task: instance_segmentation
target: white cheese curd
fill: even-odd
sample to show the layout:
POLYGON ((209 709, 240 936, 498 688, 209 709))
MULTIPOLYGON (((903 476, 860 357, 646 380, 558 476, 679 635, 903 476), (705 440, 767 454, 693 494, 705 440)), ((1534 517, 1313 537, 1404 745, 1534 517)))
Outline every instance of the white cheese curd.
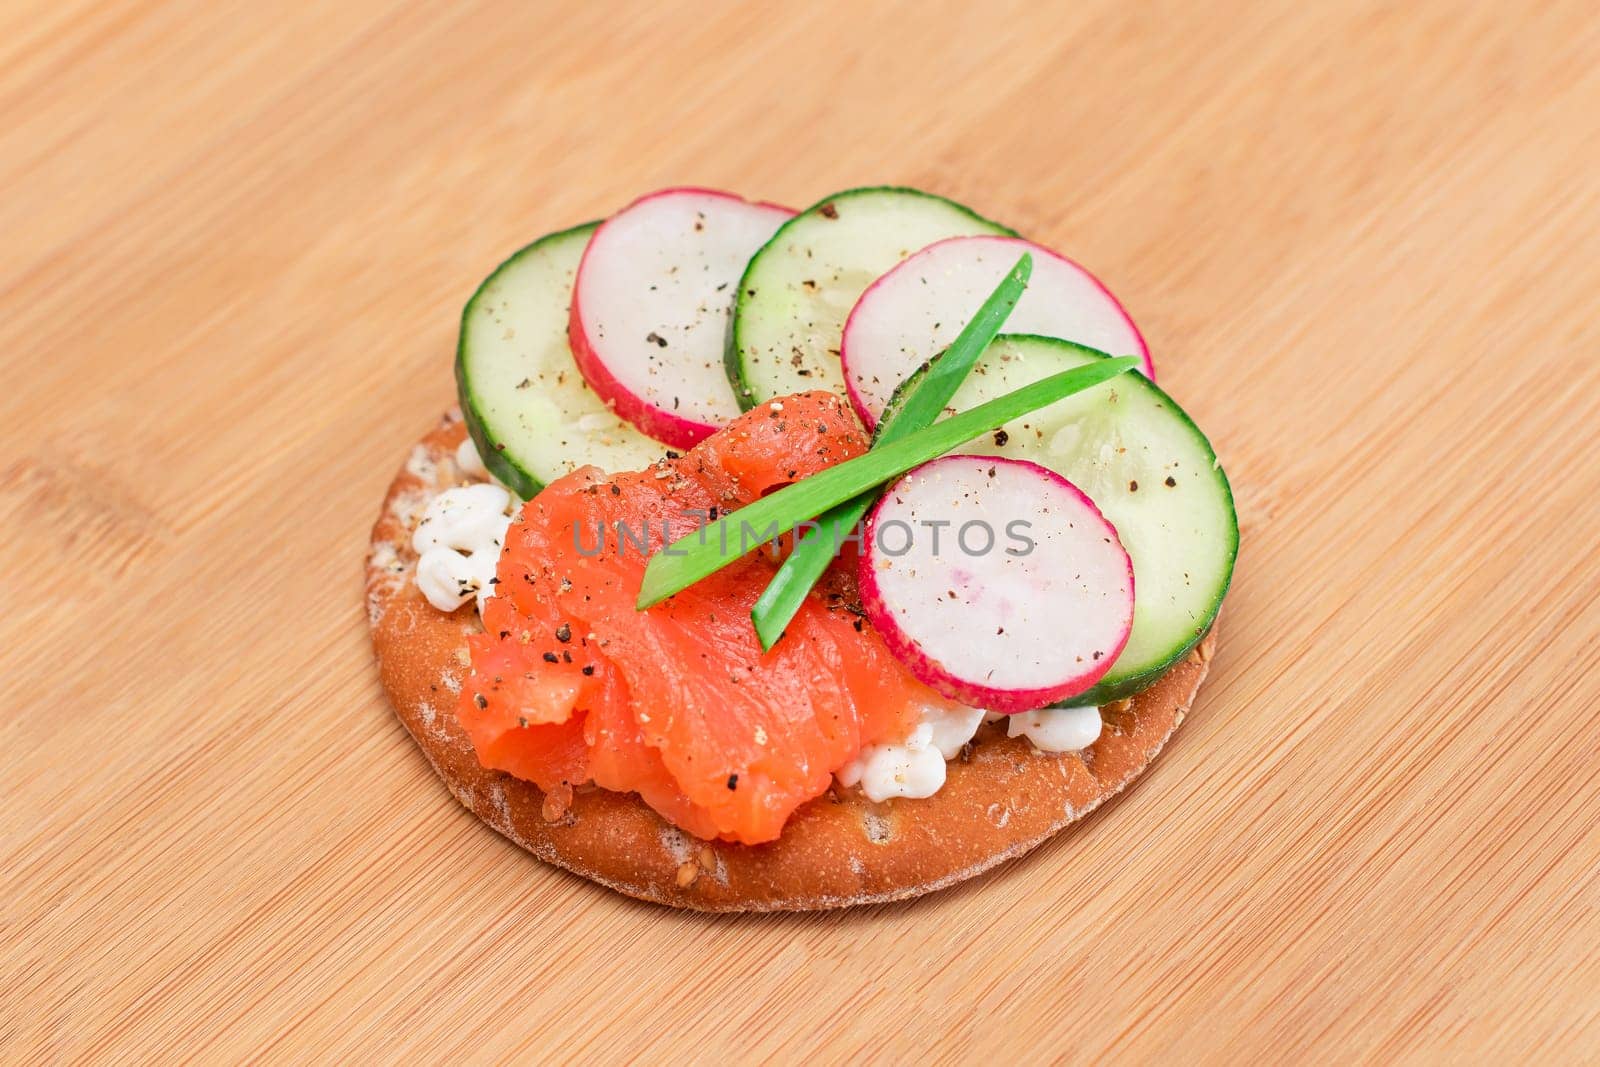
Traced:
POLYGON ((1027 737, 1036 749, 1050 753, 1078 751, 1096 742, 1102 729, 1098 708, 1044 709, 1010 716, 974 708, 928 708, 924 709, 921 721, 905 741, 864 746, 859 756, 836 772, 839 783, 848 788, 858 785, 874 803, 897 797, 917 799, 932 796, 943 786, 946 778, 945 762, 956 758, 984 722, 1007 721, 1008 737, 1027 737))
POLYGON ((463 474, 487 480, 490 478, 490 474, 480 455, 471 437, 467 435, 457 449, 455 459, 457 466, 463 474))
POLYGON ((1102 725, 1099 709, 1092 706, 1059 709, 1052 708, 1010 715, 1007 727, 1008 737, 1026 736, 1035 747, 1044 752, 1057 753, 1082 750, 1093 744, 1100 736, 1102 725))
POLYGON ((938 749, 947 761, 956 758, 967 743, 971 741, 986 715, 982 709, 958 706, 949 710, 931 707, 924 710, 921 722, 931 728, 931 744, 938 749))
POLYGON ((467 436, 458 447, 455 454, 455 464, 462 474, 468 477, 489 482, 509 492, 513 491, 488 469, 470 436, 467 436))
MULTIPOLYGON (((474 558, 449 548, 437 547, 425 551, 418 560, 415 579, 418 587, 430 604, 443 611, 453 611, 469 598, 478 594, 490 584, 482 573, 483 568, 474 558)), ((491 569, 488 577, 494 577, 491 569)))
POLYGON ((446 547, 468 554, 492 545, 497 551, 509 520, 510 494, 498 486, 485 482, 443 490, 429 502, 412 539, 413 548, 420 554, 433 547, 446 547))
POLYGON ((430 604, 441 611, 453 611, 475 595, 480 613, 486 600, 493 595, 493 580, 500 552, 512 515, 513 497, 498 485, 481 483, 444 490, 429 502, 411 541, 419 556, 416 572, 416 584, 430 604))
POLYGON ((879 802, 895 797, 922 798, 932 796, 944 784, 946 776, 945 757, 933 743, 933 728, 926 722, 916 727, 905 742, 865 746, 859 757, 838 770, 837 779, 847 787, 859 784, 870 801, 879 802))
POLYGON ((894 797, 921 798, 933 795, 945 783, 945 762, 958 756, 966 743, 972 739, 984 716, 982 709, 960 707, 949 709, 929 707, 924 709, 919 724, 904 742, 865 746, 859 756, 839 770, 837 778, 846 788, 859 784, 869 799, 878 802, 894 797))

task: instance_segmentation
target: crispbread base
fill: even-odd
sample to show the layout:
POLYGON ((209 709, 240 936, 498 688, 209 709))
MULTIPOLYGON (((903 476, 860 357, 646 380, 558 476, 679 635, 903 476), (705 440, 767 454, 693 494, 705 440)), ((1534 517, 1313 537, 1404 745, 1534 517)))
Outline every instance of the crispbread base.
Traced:
POLYGON ((998 725, 984 727, 966 755, 950 763, 946 785, 934 797, 873 803, 858 791, 835 789, 798 809, 777 842, 759 846, 695 839, 665 821, 636 796, 584 786, 563 811, 532 784, 481 766, 454 712, 468 664, 466 636, 480 627, 471 605, 449 614, 433 609, 415 588, 411 534, 429 498, 440 490, 470 480, 455 463, 455 451, 465 434, 459 415, 451 412, 415 446, 390 488, 374 530, 367 565, 367 604, 380 677, 397 715, 457 799, 498 832, 541 859, 633 897, 675 907, 712 911, 813 910, 904 899, 949 886, 1023 854, 1122 790, 1148 766, 1183 720, 1207 672, 1215 632, 1157 683, 1117 710, 1107 712, 1101 739, 1081 754, 1045 755, 1023 739, 1008 739, 998 725))

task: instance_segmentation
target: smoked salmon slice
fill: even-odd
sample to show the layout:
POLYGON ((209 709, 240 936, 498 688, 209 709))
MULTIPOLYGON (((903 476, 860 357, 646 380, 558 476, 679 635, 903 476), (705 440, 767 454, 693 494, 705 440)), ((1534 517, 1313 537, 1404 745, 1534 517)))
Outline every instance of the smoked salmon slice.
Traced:
MULTIPOLYGON (((680 456, 671 454, 644 471, 608 474, 589 466, 553 482, 526 504, 508 533, 481 633, 470 640, 472 672, 461 693, 459 716, 483 765, 528 779, 548 792, 586 784, 637 794, 666 819, 694 835, 754 844, 774 840, 797 807, 827 790, 835 771, 858 755, 863 744, 905 738, 925 708, 949 704, 908 674, 858 612, 851 568, 839 565, 807 600, 777 647, 764 654, 749 619, 750 610, 777 567, 773 550, 757 550, 646 612, 634 609, 648 556, 666 543, 783 485, 865 452, 868 440, 856 418, 833 393, 813 392, 764 403, 680 456)), ((752 550, 768 531, 748 531, 752 550)))

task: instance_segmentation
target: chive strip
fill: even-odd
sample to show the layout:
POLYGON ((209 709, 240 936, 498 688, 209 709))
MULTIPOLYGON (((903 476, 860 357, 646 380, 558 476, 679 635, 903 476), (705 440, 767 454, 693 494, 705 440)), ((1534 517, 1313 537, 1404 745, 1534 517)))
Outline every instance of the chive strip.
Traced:
MULTIPOLYGON (((1032 269, 1032 256, 1025 252, 947 349, 930 363, 927 373, 902 404, 886 411, 874 443, 874 448, 932 424, 943 411, 979 357, 1002 328, 1025 289, 1032 269)), ((867 492, 817 518, 816 528, 801 536, 752 609, 751 617, 763 650, 769 650, 781 636, 807 596, 874 501, 875 493, 867 492)))
POLYGON ((1008 422, 1120 375, 1139 363, 1135 357, 1108 358, 1047 377, 989 401, 781 489, 664 547, 649 560, 635 607, 642 610, 686 588, 735 561, 751 549, 808 520, 1008 422), (727 546, 735 539, 743 542, 740 551, 727 546))

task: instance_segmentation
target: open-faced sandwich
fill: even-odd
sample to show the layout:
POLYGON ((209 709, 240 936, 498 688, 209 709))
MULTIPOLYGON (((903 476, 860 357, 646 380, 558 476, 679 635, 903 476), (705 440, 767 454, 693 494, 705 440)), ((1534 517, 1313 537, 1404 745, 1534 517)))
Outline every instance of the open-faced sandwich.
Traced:
POLYGON ((375 528, 366 572, 370 615, 382 680, 401 720, 458 799, 494 829, 546 861, 638 898, 705 910, 812 909, 904 898, 954 883, 1028 850, 1126 786, 1157 755, 1190 706, 1206 671, 1239 540, 1229 485, 1206 438, 1155 382, 1149 351, 1121 304, 1083 268, 948 200, 899 187, 838 192, 801 213, 700 188, 658 191, 605 220, 535 240, 496 269, 465 306, 455 367, 460 406, 417 444, 392 485, 375 528))

